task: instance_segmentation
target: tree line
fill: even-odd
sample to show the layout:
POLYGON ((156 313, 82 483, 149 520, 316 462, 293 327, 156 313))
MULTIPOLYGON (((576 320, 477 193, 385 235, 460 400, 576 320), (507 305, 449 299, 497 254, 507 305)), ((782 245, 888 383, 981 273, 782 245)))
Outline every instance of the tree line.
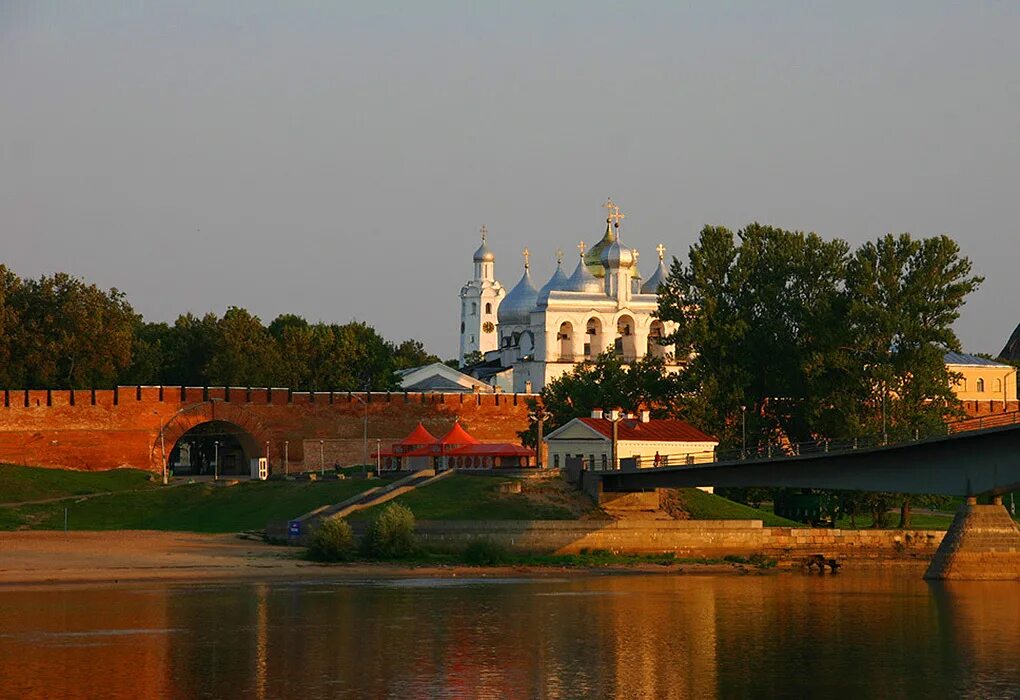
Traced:
MULTIPOLYGON (((646 404, 659 416, 679 416, 720 439, 720 449, 745 448, 750 452, 820 440, 845 440, 886 435, 890 441, 935 432, 960 409, 943 356, 946 351, 961 351, 952 327, 968 295, 983 282, 950 236, 917 239, 908 234, 886 235, 853 248, 846 241, 754 223, 736 232, 720 226, 705 226, 684 261, 674 257, 666 283, 659 291, 657 317, 677 324, 666 341, 687 366, 679 373, 665 373, 662 363, 650 357, 625 369, 617 358, 599 357, 544 387, 541 397, 550 414, 550 430, 597 407, 619 406, 630 412, 646 404)), ((909 507, 910 498, 887 495, 884 502, 870 494, 860 498, 877 512, 890 499, 909 507)))
POLYGON ((31 279, 22 279, 5 266, 0 264, 0 386, 15 388, 98 388, 132 384, 210 386, 276 386, 313 390, 394 390, 399 384, 394 371, 439 360, 415 340, 389 342, 368 324, 357 321, 341 324, 311 323, 298 315, 283 314, 267 325, 244 308, 231 307, 221 316, 211 313, 199 316, 186 312, 172 323, 146 322, 117 289, 104 290, 77 277, 62 273, 31 279))

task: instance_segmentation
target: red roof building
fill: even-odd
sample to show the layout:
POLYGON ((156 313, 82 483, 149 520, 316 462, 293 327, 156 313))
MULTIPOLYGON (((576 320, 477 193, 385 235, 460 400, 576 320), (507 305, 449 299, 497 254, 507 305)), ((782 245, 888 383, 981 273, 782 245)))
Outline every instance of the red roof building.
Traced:
POLYGON ((575 418, 548 435, 545 439, 552 468, 565 467, 567 458, 580 458, 588 468, 596 471, 625 468, 643 468, 714 462, 718 440, 682 420, 670 419, 652 419, 648 411, 643 411, 637 416, 622 416, 618 411, 606 412, 595 410, 590 417, 575 418))
POLYGON ((521 446, 505 443, 483 443, 468 433, 457 421, 442 438, 435 438, 420 423, 410 435, 394 444, 392 448, 371 456, 380 458, 383 470, 415 470, 433 468, 439 471, 452 468, 465 469, 531 468, 535 463, 535 451, 521 446))

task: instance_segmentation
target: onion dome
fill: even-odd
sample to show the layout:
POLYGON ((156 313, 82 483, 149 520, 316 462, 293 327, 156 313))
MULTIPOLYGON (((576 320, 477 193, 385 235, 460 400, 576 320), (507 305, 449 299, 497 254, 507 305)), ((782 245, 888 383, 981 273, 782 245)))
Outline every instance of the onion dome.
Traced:
POLYGON ((493 251, 487 246, 487 228, 483 225, 481 229, 481 246, 474 252, 473 260, 475 263, 486 262, 494 262, 495 258, 493 251))
POLYGON ((653 275, 641 286, 641 293, 648 294, 657 294, 660 286, 666 284, 666 279, 669 273, 664 262, 665 247, 660 243, 656 249, 659 256, 659 263, 657 268, 653 275))
POLYGON ((607 211, 606 228, 603 236, 584 256, 585 263, 594 277, 601 279, 605 276, 605 269, 602 262, 602 255, 618 238, 619 221, 626 217, 620 212, 620 208, 609 198, 603 206, 607 211))
POLYGON ((602 251, 601 258, 602 266, 608 270, 619 269, 631 269, 635 263, 635 256, 633 250, 623 245, 616 237, 611 244, 602 251))
POLYGON ((615 237, 612 227, 611 222, 607 219, 605 232, 602 238, 584 254, 583 259, 590 272, 594 277, 599 278, 604 277, 605 271, 601 261, 602 252, 607 248, 615 241, 615 237))
POLYGON ((557 265, 554 273, 547 283, 540 289, 536 305, 540 308, 547 305, 550 292, 565 290, 569 281, 562 269, 562 251, 557 250, 557 265))
POLYGON ((535 309, 539 292, 535 287, 531 279, 528 258, 528 252, 525 248, 525 268, 524 273, 518 282, 502 301, 499 305, 497 312, 498 323, 502 326, 506 325, 511 326, 515 325, 522 326, 530 325, 530 312, 535 309))
POLYGON ((586 263, 584 252, 584 243, 582 242, 579 247, 581 251, 580 259, 577 267, 574 272, 568 280, 564 290, 569 291, 593 294, 604 293, 603 283, 594 276, 586 263))

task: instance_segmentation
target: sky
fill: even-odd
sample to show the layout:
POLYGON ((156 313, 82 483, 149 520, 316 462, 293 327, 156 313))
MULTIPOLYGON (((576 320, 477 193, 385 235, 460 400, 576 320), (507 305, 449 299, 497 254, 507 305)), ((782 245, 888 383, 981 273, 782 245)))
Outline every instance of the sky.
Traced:
POLYGON ((889 232, 954 236, 986 283, 968 299, 956 328, 966 351, 997 353, 1020 318, 1017 221, 1020 191, 1020 2, 566 2, 292 2, 181 0, 176 2, 0 0, 0 260, 25 278, 63 270, 123 291, 146 320, 171 321, 179 315, 244 306, 268 322, 281 312, 329 322, 366 321, 392 341, 415 337, 444 359, 458 352, 459 289, 470 276, 480 225, 487 225, 498 278, 510 288, 522 274, 521 249, 529 247, 536 285, 553 273, 555 249, 563 248, 570 273, 579 241, 596 242, 605 226, 602 204, 610 194, 625 213, 623 239, 640 250, 642 271, 651 274, 658 242, 682 259, 705 223, 738 228, 754 221, 861 242, 889 232))

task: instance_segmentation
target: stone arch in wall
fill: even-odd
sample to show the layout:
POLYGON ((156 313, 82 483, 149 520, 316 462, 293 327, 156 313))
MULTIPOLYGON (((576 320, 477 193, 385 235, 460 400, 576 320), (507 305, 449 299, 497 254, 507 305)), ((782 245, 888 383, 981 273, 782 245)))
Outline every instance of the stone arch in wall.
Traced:
POLYGON ((558 325, 557 337, 558 359, 565 360, 573 360, 573 354, 574 332, 573 325, 570 321, 564 320, 558 325))
POLYGON ((662 339, 666 335, 664 325, 662 321, 658 319, 654 319, 650 322, 647 343, 647 354, 656 357, 667 357, 667 353, 666 346, 662 344, 662 339))
POLYGON ((637 357, 637 351, 636 338, 637 326, 633 316, 626 314, 620 314, 616 320, 616 337, 614 343, 614 351, 626 362, 634 361, 637 357))
POLYGON ((262 456, 261 448, 268 436, 268 431, 259 418, 244 406, 223 401, 214 400, 193 404, 182 408, 162 423, 150 450, 150 464, 161 472, 165 457, 169 460, 172 450, 187 433, 205 424, 227 424, 235 431, 243 436, 248 450, 253 452, 250 457, 262 456))
POLYGON ((604 349, 604 332, 602 320, 597 316, 590 316, 585 323, 585 328, 586 340, 584 346, 584 355, 588 358, 592 358, 600 354, 604 349))

